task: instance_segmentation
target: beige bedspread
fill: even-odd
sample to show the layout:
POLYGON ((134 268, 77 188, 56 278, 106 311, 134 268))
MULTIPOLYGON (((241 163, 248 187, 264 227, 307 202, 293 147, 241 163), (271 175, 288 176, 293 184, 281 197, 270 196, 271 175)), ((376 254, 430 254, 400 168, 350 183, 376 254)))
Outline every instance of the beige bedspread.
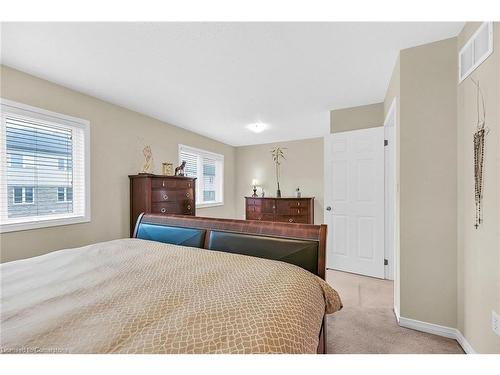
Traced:
POLYGON ((315 353, 323 314, 340 310, 341 304, 338 294, 321 279, 298 267, 283 262, 135 239, 125 239, 100 243, 80 248, 57 251, 43 256, 0 265, 2 290, 1 303, 0 351, 4 353, 14 352, 85 353, 315 353))

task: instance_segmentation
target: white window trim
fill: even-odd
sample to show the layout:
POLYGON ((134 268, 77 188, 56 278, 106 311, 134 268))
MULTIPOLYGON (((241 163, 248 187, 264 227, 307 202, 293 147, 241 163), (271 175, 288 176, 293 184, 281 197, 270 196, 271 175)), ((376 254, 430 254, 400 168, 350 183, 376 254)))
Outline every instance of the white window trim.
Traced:
MULTIPOLYGON (((38 216, 36 221, 26 221, 26 218, 20 218, 18 222, 14 219, 10 219, 8 223, 0 223, 0 233, 10 232, 57 226, 81 223, 90 222, 91 218, 91 203, 90 199, 91 195, 90 152, 90 122, 87 120, 54 112, 40 108, 9 100, 0 98, 1 120, 3 122, 3 113, 5 109, 10 113, 17 114, 21 116, 27 116, 44 121, 55 122, 82 129, 84 136, 84 168, 85 204, 84 215, 70 215, 66 214, 56 215, 49 215, 45 218, 38 216)), ((7 149, 5 143, 6 138, 3 133, 1 138, 0 166, 6 165, 6 153, 2 151, 7 149)), ((0 174, 0 193, 7 194, 6 182, 2 180, 4 175, 0 174)), ((0 125, 0 131, 4 132, 4 127, 0 125)))
MULTIPOLYGON (((180 155, 182 149, 203 155, 222 161, 223 165, 221 172, 221 202, 216 202, 196 203, 196 208, 199 209, 221 206, 225 205, 224 204, 224 155, 215 153, 201 149, 189 146, 182 144, 178 144, 178 152, 179 164, 183 163, 182 162, 180 155)), ((201 182, 197 181, 197 191, 199 188, 201 182)), ((198 190, 196 193, 198 197, 198 190)))
POLYGON ((493 26, 493 22, 483 22, 474 33, 468 40, 460 50, 458 54, 458 81, 459 85, 462 82, 473 72, 493 53, 494 46, 493 26), (476 37, 485 27, 488 28, 489 40, 488 50, 478 61, 474 61, 475 59, 474 48, 471 49, 473 64, 461 77, 461 57, 464 50, 466 49, 475 41, 476 37))

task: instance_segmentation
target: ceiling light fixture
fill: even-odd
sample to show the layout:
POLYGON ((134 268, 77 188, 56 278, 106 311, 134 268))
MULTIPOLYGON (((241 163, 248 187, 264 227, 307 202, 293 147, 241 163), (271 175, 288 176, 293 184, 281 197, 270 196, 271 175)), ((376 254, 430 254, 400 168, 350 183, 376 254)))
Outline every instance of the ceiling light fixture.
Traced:
POLYGON ((256 133, 260 133, 269 127, 266 124, 258 122, 259 123, 255 123, 247 125, 246 128, 256 133))

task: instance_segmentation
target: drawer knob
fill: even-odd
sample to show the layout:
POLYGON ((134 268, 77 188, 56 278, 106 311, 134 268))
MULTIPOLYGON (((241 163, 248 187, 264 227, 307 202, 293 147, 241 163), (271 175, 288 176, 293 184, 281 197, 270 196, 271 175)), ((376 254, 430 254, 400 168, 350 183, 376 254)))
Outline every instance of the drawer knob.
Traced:
POLYGON ((162 181, 162 186, 165 187, 165 180, 162 181))
POLYGON ((294 221, 293 218, 289 218, 288 222, 289 221, 291 223, 294 221))
POLYGON ((188 183, 188 187, 190 188, 191 187, 191 183, 188 183))
POLYGON ((168 195, 164 194, 166 195, 163 195, 163 199, 166 200, 168 200, 168 195))
POLYGON ((300 202, 297 202, 297 206, 300 206, 300 202))
POLYGON ((186 192, 186 197, 190 198, 188 197, 190 197, 190 193, 188 192, 186 192))
POLYGON ((166 208, 161 208, 161 213, 166 213, 166 208))

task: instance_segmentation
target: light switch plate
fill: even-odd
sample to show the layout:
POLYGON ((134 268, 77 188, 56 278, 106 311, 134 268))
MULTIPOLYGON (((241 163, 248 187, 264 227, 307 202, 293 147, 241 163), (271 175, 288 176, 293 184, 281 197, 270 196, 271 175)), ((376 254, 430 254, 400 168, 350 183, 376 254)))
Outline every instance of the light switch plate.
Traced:
POLYGON ((498 314, 493 310, 492 311, 492 329, 496 334, 496 335, 500 336, 500 315, 498 314))

